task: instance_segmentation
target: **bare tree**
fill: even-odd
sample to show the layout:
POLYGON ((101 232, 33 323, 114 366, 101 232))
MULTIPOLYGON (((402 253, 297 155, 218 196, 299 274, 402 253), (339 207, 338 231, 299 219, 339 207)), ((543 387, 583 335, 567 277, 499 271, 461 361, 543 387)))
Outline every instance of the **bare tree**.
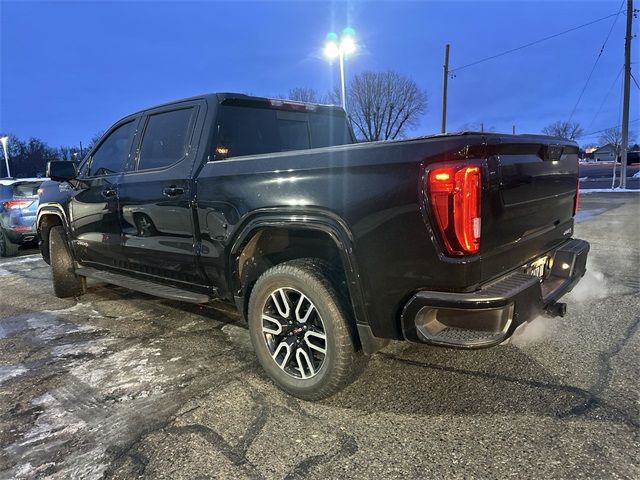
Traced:
POLYGON ((552 136, 574 141, 583 136, 584 130, 578 122, 562 121, 557 121, 546 126, 542 129, 542 133, 552 136))
POLYGON ((12 176, 16 178, 20 178, 35 177, 44 174, 47 162, 57 158, 57 153, 56 149, 52 148, 39 138, 32 137, 25 141, 20 139, 14 135, 9 134, 8 148, 10 168, 12 176))
MULTIPOLYGON (((417 124, 419 118, 427 110, 427 95, 414 81, 396 72, 390 70, 382 72, 365 71, 355 76, 349 83, 347 91, 347 109, 352 121, 356 135, 366 141, 387 140, 405 136, 408 130, 417 124)), ((337 89, 330 93, 330 99, 332 103, 339 104, 339 93, 337 89)))
POLYGON ((82 160, 82 154, 80 151, 79 147, 75 146, 62 146, 57 148, 57 155, 59 160, 72 161, 78 161, 82 160))
POLYGON ((618 155, 621 149, 622 145, 622 133, 620 127, 613 127, 603 131, 599 138, 600 145, 603 146, 610 144, 614 148, 614 152, 618 155))
MULTIPOLYGON (((600 144, 602 146, 611 145, 614 152, 614 158, 612 174, 612 189, 615 188, 616 174, 616 166, 622 150, 622 132, 619 126, 606 129, 602 132, 599 138, 600 144)), ((630 131, 628 137, 630 142, 635 137, 635 133, 630 131)))
POLYGON ((100 131, 93 135, 88 144, 84 149, 85 154, 91 150, 100 140, 104 134, 105 132, 104 130, 100 130, 100 131))
POLYGON ((321 103, 321 100, 317 92, 313 88, 305 87, 296 87, 289 90, 287 97, 290 100, 298 101, 308 103, 321 103))

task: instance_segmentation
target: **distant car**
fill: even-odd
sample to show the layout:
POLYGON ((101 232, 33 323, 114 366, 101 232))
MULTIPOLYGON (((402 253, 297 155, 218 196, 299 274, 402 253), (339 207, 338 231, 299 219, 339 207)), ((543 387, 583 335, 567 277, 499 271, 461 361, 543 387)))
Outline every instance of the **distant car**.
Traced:
POLYGON ((35 225, 37 209, 39 203, 38 190, 44 179, 24 178, 26 179, 0 179, 0 257, 5 257, 15 255, 20 245, 30 245, 37 246, 38 239, 35 225))
POLYGON ((627 164, 630 165, 640 163, 640 150, 629 150, 627 153, 627 164))

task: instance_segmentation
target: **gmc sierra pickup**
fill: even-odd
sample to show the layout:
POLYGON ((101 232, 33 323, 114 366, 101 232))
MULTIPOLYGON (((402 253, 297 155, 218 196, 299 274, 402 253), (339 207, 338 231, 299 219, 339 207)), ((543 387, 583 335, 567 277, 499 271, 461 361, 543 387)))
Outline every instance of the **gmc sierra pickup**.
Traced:
POLYGON ((247 323, 258 362, 279 387, 297 397, 314 400, 329 396, 352 381, 366 364, 367 357, 393 339, 458 348, 479 348, 501 344, 520 325, 543 313, 563 316, 566 306, 558 301, 585 273, 589 243, 572 238, 574 217, 578 204, 578 149, 574 142, 543 136, 470 133, 431 136, 386 142, 356 143, 344 111, 339 108, 224 93, 185 99, 132 114, 113 125, 77 168, 72 162, 50 162, 47 182, 42 185, 37 221, 42 256, 52 267, 54 292, 62 298, 83 294, 86 277, 167 298, 200 303, 220 299, 235 303, 247 323))

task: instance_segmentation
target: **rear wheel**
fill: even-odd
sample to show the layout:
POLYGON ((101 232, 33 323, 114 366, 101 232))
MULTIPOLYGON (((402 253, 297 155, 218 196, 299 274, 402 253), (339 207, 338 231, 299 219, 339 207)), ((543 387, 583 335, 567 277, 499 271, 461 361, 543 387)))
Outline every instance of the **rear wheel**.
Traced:
POLYGON ((55 226, 51 228, 49 235, 49 247, 54 290, 56 296, 60 298, 65 298, 78 296, 84 293, 85 287, 85 279, 75 274, 73 259, 70 252, 62 226, 55 226))
POLYGON ((355 349, 350 328, 349 316, 331 280, 331 273, 321 261, 312 259, 289 261, 267 270, 258 280, 250 296, 248 317, 251 339, 259 361, 271 379, 282 389, 288 393, 306 400, 317 400, 333 395, 357 378, 366 364, 366 356, 355 349))
POLYGON ((18 245, 13 244, 9 239, 4 229, 0 229, 0 257, 8 257, 16 255, 18 251, 18 245))

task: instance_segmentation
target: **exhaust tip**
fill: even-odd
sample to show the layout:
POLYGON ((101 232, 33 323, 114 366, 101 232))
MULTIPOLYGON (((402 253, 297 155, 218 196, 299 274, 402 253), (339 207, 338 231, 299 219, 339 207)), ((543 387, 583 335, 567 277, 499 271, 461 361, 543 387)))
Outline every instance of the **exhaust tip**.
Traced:
POLYGON ((557 302, 553 301, 546 306, 545 310, 550 316, 554 317, 558 316, 563 318, 566 314, 567 308, 567 304, 563 302, 557 302))

